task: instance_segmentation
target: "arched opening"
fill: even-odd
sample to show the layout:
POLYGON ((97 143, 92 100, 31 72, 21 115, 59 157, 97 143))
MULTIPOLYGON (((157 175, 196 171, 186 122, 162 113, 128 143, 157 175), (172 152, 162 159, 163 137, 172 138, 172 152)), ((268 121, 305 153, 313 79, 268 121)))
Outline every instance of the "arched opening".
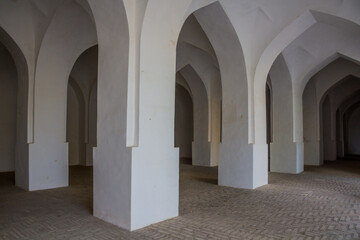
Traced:
MULTIPOLYGON (((207 137, 209 152, 210 163, 204 164, 194 164, 204 166, 219 166, 211 171, 210 182, 225 186, 240 188, 253 188, 260 185, 263 177, 254 170, 251 160, 253 149, 248 140, 248 107, 247 103, 248 95, 248 84, 242 48, 235 30, 220 2, 216 2, 196 10, 188 17, 180 33, 177 48, 177 72, 186 66, 190 66, 203 83, 206 92, 208 112, 206 111, 208 119, 201 127, 207 126, 207 137), (186 27, 189 22, 197 22, 200 28, 186 27), (200 40, 196 37, 199 33, 203 34, 206 41, 200 40), (186 53, 181 59, 179 49, 186 53)), ((203 150, 207 148, 194 148, 198 144, 193 144, 193 157, 196 149, 203 150)), ((194 142, 196 142, 196 133, 198 128, 194 125, 194 142)), ((195 94, 192 90, 192 96, 195 104, 195 94)), ((207 159, 206 154, 203 154, 202 159, 207 159)), ((197 118, 194 114, 194 122, 197 118)), ((204 114, 200 114, 203 118, 204 114)))
POLYGON ((350 107, 348 108, 343 117, 344 131, 344 148, 345 158, 352 158, 359 159, 360 157, 360 106, 360 102, 357 102, 350 107))
POLYGON ((332 167, 337 171, 341 171, 347 174, 356 173, 355 169, 359 168, 359 154, 360 138, 359 123, 360 119, 359 112, 359 95, 360 85, 358 84, 358 78, 351 76, 349 76, 340 80, 329 89, 324 95, 321 101, 319 113, 320 121, 320 156, 321 164, 323 164, 327 167, 332 167))
POLYGON ((346 123, 345 113, 348 112, 349 108, 350 108, 359 102, 360 102, 360 90, 358 90, 341 103, 340 107, 337 109, 336 114, 336 130, 337 150, 337 158, 340 159, 345 158, 345 144, 346 140, 344 136, 346 133, 344 132, 346 123))
POLYGON ((177 83, 175 93, 175 147, 178 147, 179 149, 180 164, 192 164, 192 151, 193 131, 193 103, 191 95, 188 90, 184 87, 177 83))
MULTIPOLYGON (((320 93, 324 93, 320 101, 319 111, 320 123, 320 159, 322 164, 325 161, 334 161, 338 159, 338 157, 343 155, 337 152, 339 149, 338 145, 340 140, 337 135, 338 129, 340 124, 343 124, 344 134, 344 149, 346 155, 346 141, 347 143, 346 133, 347 121, 346 114, 351 107, 347 106, 345 111, 341 111, 346 102, 352 99, 356 100, 358 93, 360 90, 360 85, 359 78, 351 75, 339 79, 325 90, 327 91, 317 91, 320 93)), ((352 64, 352 62, 346 61, 342 61, 341 59, 334 62, 335 63, 343 63, 352 64)), ((322 78, 318 76, 318 81, 322 78)), ((331 80, 331 78, 326 78, 326 80, 331 80)), ((317 86, 322 86, 318 82, 317 86)), ((353 65, 359 69, 359 66, 353 65)))
POLYGON ((344 127, 346 124, 343 116, 350 105, 359 100, 360 83, 357 78, 360 68, 356 61, 352 59, 339 56, 316 73, 312 77, 307 83, 303 92, 303 120, 305 165, 310 165, 317 166, 325 164, 325 168, 330 167, 338 170, 343 169, 347 172, 351 171, 351 167, 354 163, 350 161, 342 161, 347 158, 344 154, 344 133, 344 127), (341 162, 335 160, 341 159, 341 162))
POLYGON ((67 117, 66 140, 69 145, 69 166, 80 165, 85 165, 86 160, 85 157, 85 108, 85 99, 82 91, 76 80, 70 77, 68 82, 67 99, 67 117))
POLYGON ((321 109, 320 120, 322 124, 320 126, 321 139, 320 143, 321 155, 320 154, 322 161, 330 160, 331 156, 330 151, 332 150, 331 147, 331 104, 329 96, 326 96, 323 101, 321 107, 321 109))
POLYGON ((15 183, 19 187, 28 190, 29 186, 28 140, 27 137, 28 110, 27 106, 28 100, 28 71, 27 62, 21 50, 8 33, 0 27, 0 103, 2 112, 0 115, 0 133, 0 173, 9 172, 4 174, 11 184, 15 183))
MULTIPOLYGON (((180 161, 180 189, 185 182, 190 181, 194 181, 194 186, 203 183, 217 184, 217 176, 219 157, 221 114, 220 103, 221 105, 221 86, 219 66, 214 49, 204 30, 195 16, 196 12, 188 17, 183 26, 180 33, 177 48, 177 66, 175 96, 175 146, 179 147, 180 161)), ((180 191, 180 199, 183 197, 180 191)))
MULTIPOLYGON (((96 45, 84 51, 77 59, 71 71, 68 82, 67 93, 67 107, 66 130, 66 138, 69 148, 68 152, 69 170, 69 182, 70 186, 75 184, 81 184, 91 191, 87 194, 92 195, 93 161, 93 148, 96 147, 97 119, 97 77, 98 73, 97 69, 98 59, 98 46, 96 45)), ((89 202, 89 206, 93 205, 89 202)))
POLYGON ((0 157, 0 172, 15 172, 15 164, 16 142, 16 133, 17 111, 17 104, 18 84, 16 66, 12 57, 10 53, 6 47, 0 42, 0 107, 1 111, 0 118, 0 157))
MULTIPOLYGON (((310 76, 321 69, 329 59, 334 59, 334 55, 339 52, 355 56, 357 51, 354 51, 356 43, 349 39, 356 39, 358 35, 358 26, 348 19, 326 13, 312 10, 308 10, 303 13, 279 33, 271 39, 262 54, 259 61, 256 61, 256 68, 254 78, 254 96, 249 99, 250 103, 250 116, 252 123, 250 130, 250 138, 256 144, 260 142, 260 144, 266 141, 266 121, 266 98, 264 89, 267 76, 273 65, 280 55, 283 55, 286 65, 283 69, 288 69, 291 84, 290 89, 286 92, 290 95, 289 100, 285 101, 281 104, 276 104, 276 87, 273 85, 274 107, 274 147, 271 152, 271 159, 278 159, 282 158, 281 162, 276 171, 287 173, 301 173, 304 169, 304 163, 311 162, 314 157, 304 157, 304 145, 310 145, 304 140, 303 131, 303 121, 301 99, 304 87, 310 76), (282 125, 283 133, 283 139, 287 144, 279 144, 279 151, 274 151, 278 136, 277 128, 275 125, 277 121, 275 106, 291 103, 288 114, 285 119, 289 119, 288 123, 282 125), (274 153, 278 153, 278 156, 274 157, 274 153)), ((310 154, 312 151, 305 151, 305 155, 310 154)), ((277 81, 272 77, 273 83, 277 81)), ((265 155, 258 154, 260 157, 265 155)))

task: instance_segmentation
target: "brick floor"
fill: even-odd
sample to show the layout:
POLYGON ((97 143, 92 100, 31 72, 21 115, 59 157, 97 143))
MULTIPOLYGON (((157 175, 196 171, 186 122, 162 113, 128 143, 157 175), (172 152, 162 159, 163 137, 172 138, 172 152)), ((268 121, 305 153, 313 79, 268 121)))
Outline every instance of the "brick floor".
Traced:
POLYGON ((165 221, 131 233, 91 216, 92 196, 92 168, 72 167, 70 171, 71 187, 45 191, 25 192, 12 185, 13 174, 0 174, 0 239, 359 239, 360 229, 360 160, 340 160, 321 167, 307 167, 305 172, 298 175, 271 173, 269 177, 269 184, 254 190, 243 190, 217 186, 217 168, 194 167, 189 165, 181 165, 180 192, 180 217, 165 221))

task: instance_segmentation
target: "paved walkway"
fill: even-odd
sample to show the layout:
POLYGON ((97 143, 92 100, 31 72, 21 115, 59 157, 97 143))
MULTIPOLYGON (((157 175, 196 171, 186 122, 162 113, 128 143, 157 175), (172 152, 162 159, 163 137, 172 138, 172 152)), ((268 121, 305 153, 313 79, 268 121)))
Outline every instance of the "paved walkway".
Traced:
POLYGON ((131 233, 109 224, 91 216, 92 196, 92 168, 72 167, 70 173, 71 186, 67 188, 33 192, 25 192, 12 185, 13 174, 0 174, 0 239, 158 239, 359 239, 360 229, 360 160, 340 160, 321 167, 308 167, 304 173, 296 175, 271 173, 269 177, 269 184, 254 190, 242 190, 217 186, 217 169, 181 165, 180 192, 180 217, 165 221, 131 233))

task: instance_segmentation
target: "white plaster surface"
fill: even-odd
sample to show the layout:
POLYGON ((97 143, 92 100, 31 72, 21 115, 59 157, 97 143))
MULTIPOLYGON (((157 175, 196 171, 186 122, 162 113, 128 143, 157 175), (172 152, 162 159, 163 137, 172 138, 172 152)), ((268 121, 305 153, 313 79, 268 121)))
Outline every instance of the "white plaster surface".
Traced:
POLYGON ((292 134, 293 126, 293 111, 292 84, 291 77, 282 54, 279 56, 274 63, 269 73, 271 79, 272 93, 272 121, 273 125, 272 132, 272 141, 270 145, 270 171, 274 172, 293 173, 298 173, 303 171, 303 165, 301 161, 299 165, 297 157, 303 153, 297 151, 302 149, 297 148, 297 144, 293 140, 292 134))
MULTIPOLYGON (((89 120, 85 122, 92 131, 85 131, 86 153, 86 165, 94 164, 94 216, 127 229, 134 230, 178 215, 178 149, 174 147, 176 72, 190 63, 205 86, 207 109, 207 126, 201 132, 209 144, 210 165, 219 164, 219 185, 251 189, 267 184, 268 147, 266 141, 266 111, 265 84, 270 71, 279 55, 283 56, 288 74, 278 74, 292 80, 272 90, 280 92, 275 96, 276 102, 285 99, 284 112, 275 117, 287 116, 284 122, 287 132, 274 128, 274 144, 285 143, 292 160, 279 165, 279 171, 300 172, 302 168, 307 142, 320 137, 320 127, 304 127, 305 134, 315 129, 316 136, 303 136, 303 122, 320 122, 319 116, 303 120, 303 91, 309 79, 338 56, 360 61, 359 22, 360 2, 356 0, 335 1, 323 0, 314 1, 310 0, 293 1, 281 0, 221 0, 217 1, 195 0, 172 1, 164 0, 90 0, 16 1, 0 1, 0 30, 6 32, 16 48, 8 48, 17 66, 19 80, 17 113, 23 116, 17 120, 17 145, 21 149, 15 155, 16 184, 25 189, 34 190, 68 185, 68 160, 69 147, 66 140, 67 81, 76 60, 89 47, 99 44, 98 85, 90 89, 89 106, 93 106, 97 96, 97 108, 84 109, 88 116, 97 115, 97 124, 89 120), (184 37, 178 37, 186 19, 192 14, 191 19, 200 25, 192 24, 184 37), (21 57, 14 57, 17 47, 21 57), (222 136, 220 145, 220 118, 222 136), (97 135, 94 130, 97 125, 97 135)), ((312 164, 318 157, 315 148, 310 151, 312 164)), ((306 115, 318 112, 317 108, 306 110, 306 115)), ((320 96, 318 92, 311 92, 308 97, 320 96)), ((332 118, 331 137, 335 136, 332 118)), ((276 155, 279 160, 285 156, 276 155)))

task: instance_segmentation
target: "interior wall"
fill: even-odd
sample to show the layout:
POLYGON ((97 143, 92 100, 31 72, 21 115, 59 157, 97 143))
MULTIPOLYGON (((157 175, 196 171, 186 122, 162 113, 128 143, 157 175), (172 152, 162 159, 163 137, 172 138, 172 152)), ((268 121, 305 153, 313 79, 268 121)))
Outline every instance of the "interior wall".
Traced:
POLYGON ((7 172, 14 171, 15 165, 15 158, 16 136, 16 128, 17 94, 17 73, 16 66, 14 62, 12 57, 7 49, 0 42, 0 110, 1 108, 0 118, 0 172, 7 172))
POLYGON ((179 148, 179 152, 180 158, 191 158, 192 156, 193 127, 193 105, 191 97, 187 90, 183 87, 177 84, 176 86, 175 107, 175 146, 179 148))
POLYGON ((346 154, 355 155, 360 155, 360 106, 359 104, 356 109, 352 112, 348 119, 347 124, 347 131, 348 129, 347 138, 347 150, 346 154))

